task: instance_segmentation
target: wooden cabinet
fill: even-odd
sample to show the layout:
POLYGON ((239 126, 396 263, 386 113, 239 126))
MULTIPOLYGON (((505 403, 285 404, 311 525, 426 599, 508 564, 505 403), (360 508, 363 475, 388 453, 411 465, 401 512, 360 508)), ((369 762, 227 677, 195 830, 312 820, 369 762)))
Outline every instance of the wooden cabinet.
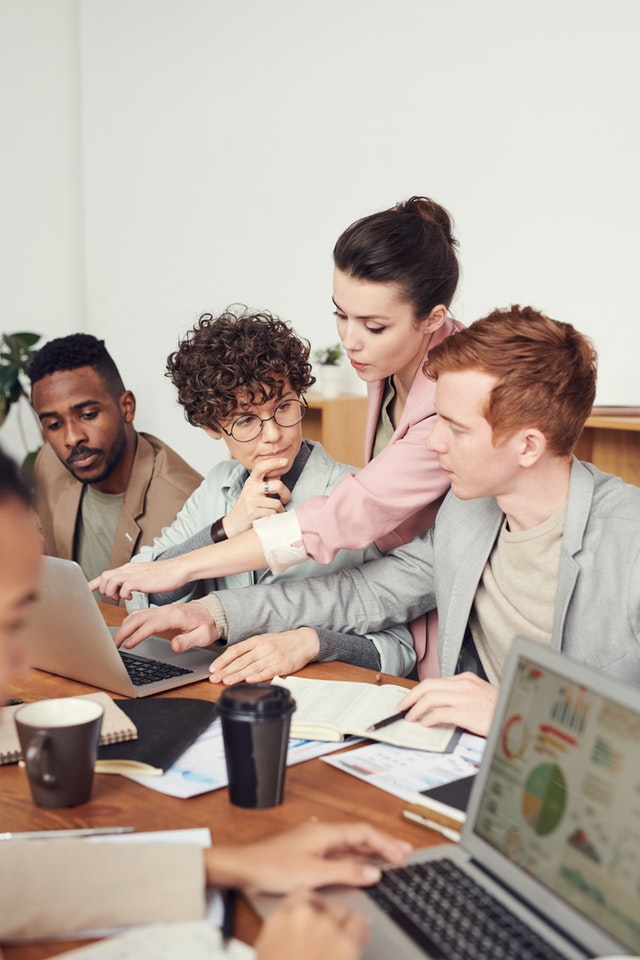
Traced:
POLYGON ((306 396, 309 407, 302 425, 304 436, 319 442, 336 461, 359 467, 364 466, 364 438, 367 404, 367 396, 342 395, 335 398, 324 398, 321 394, 310 392, 306 396))
POLYGON ((627 482, 640 485, 640 415, 621 415, 617 413, 599 413, 596 407, 588 419, 574 452, 579 459, 591 462, 601 470, 619 476, 627 482))

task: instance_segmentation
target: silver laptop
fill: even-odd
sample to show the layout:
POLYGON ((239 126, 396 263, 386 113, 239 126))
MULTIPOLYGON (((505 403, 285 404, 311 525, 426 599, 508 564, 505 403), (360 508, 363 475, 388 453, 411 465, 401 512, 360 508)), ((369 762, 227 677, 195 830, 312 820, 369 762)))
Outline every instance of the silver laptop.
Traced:
MULTIPOLYGON (((431 957, 468 958, 584 958, 607 954, 640 954, 640 691, 528 640, 517 640, 508 659, 496 713, 480 770, 476 776, 459 845, 440 845, 414 852, 409 870, 389 871, 368 896, 363 891, 328 893, 331 898, 367 915, 371 924, 371 937, 363 956, 370 960, 431 957), (536 951, 527 953, 509 919, 501 916, 504 907, 542 940, 536 951), (482 925, 497 910, 497 932, 480 930, 470 914, 476 901, 482 925), (417 941, 401 927, 417 922, 417 941)), ((261 912, 269 912, 266 897, 255 901, 261 912)))
POLYGON ((51 557, 45 557, 39 598, 34 606, 25 635, 26 647, 30 665, 39 669, 130 697, 142 697, 208 678, 210 664, 215 656, 211 651, 199 649, 177 654, 172 651, 169 641, 151 636, 130 651, 118 650, 113 639, 116 629, 107 627, 81 569, 75 562, 51 557))

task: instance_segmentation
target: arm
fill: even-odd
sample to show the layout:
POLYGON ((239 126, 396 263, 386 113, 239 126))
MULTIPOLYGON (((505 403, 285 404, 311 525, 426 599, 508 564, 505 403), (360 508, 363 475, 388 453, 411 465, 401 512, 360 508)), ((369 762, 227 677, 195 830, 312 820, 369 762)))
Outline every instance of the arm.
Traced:
POLYGON ((198 847, 148 844, 90 844, 80 840, 43 840, 13 841, 3 844, 0 868, 3 908, 0 912, 0 940, 53 936, 82 930, 154 922, 194 920, 203 918, 205 883, 278 893, 312 888, 338 882, 356 886, 372 884, 380 877, 380 869, 369 861, 378 857, 399 863, 409 851, 409 845, 362 823, 308 824, 269 839, 244 846, 215 846, 203 852, 198 847))
POLYGON ((215 845, 205 852, 206 875, 208 883, 220 886, 234 886, 246 891, 281 894, 301 889, 312 889, 335 884, 347 884, 351 886, 371 885, 380 879, 380 867, 371 861, 380 859, 399 864, 411 850, 410 844, 395 839, 365 823, 328 823, 308 822, 300 826, 261 841, 244 845, 215 845))
POLYGON ((289 630, 294 623, 363 637, 411 620, 434 608, 432 533, 395 549, 378 560, 331 574, 299 581, 286 581, 217 592, 187 605, 174 605, 149 611, 138 611, 127 617, 115 638, 117 644, 130 648, 155 632, 177 630, 171 646, 178 652, 196 646, 207 647, 222 638, 232 645, 260 633, 278 633, 289 630))
POLYGON ((337 660, 369 669, 404 676, 411 672, 416 660, 410 631, 404 625, 369 636, 360 636, 319 628, 304 627, 279 633, 258 635, 227 647, 210 665, 210 680, 215 683, 233 684, 243 682, 253 683, 270 681, 275 676, 286 676, 299 670, 309 662, 328 662, 337 660))
POLYGON ((230 540, 204 547, 172 559, 153 562, 131 562, 103 574, 89 583, 90 589, 100 591, 104 596, 116 601, 121 598, 130 600, 134 591, 148 594, 175 590, 192 581, 213 578, 262 568, 267 565, 258 537, 252 529, 230 540))
MULTIPOLYGON (((358 473, 344 478, 329 497, 314 497, 296 511, 307 555, 325 564, 342 548, 358 549, 384 537, 432 504, 437 504, 450 485, 438 463, 437 456, 426 448, 427 441, 435 424, 435 416, 429 416, 411 424, 403 436, 393 441, 358 473)), ((433 523, 436 510, 435 506, 430 516, 428 510, 421 524, 421 533, 433 523)), ((255 527, 258 532, 267 522, 263 521, 255 527)))
POLYGON ((447 479, 437 462, 437 457, 426 449, 426 443, 435 423, 435 416, 423 413, 433 407, 427 400, 417 418, 409 421, 403 433, 358 473, 345 476, 328 495, 313 497, 294 511, 256 520, 253 528, 227 542, 210 546, 175 560, 162 562, 163 570, 153 570, 150 565, 136 571, 127 565, 104 574, 89 585, 111 599, 129 598, 133 589, 147 593, 174 589, 194 580, 219 577, 269 567, 277 573, 310 557, 321 563, 328 563, 341 548, 359 549, 382 537, 407 520, 406 539, 419 529, 425 530, 433 523, 439 500, 448 487, 447 479))
POLYGON ((278 632, 298 623, 344 633, 365 636, 412 620, 435 607, 432 537, 430 533, 395 549, 380 559, 324 576, 257 586, 246 589, 220 591, 196 603, 215 610, 215 598, 222 604, 227 622, 226 640, 232 644, 258 632, 278 632))

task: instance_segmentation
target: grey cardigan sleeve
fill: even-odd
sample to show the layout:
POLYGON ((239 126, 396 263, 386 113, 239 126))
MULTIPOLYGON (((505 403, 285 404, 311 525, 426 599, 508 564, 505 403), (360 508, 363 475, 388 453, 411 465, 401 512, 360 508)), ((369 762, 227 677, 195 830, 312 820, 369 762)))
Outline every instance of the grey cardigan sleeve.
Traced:
POLYGON ((410 621, 435 607, 432 536, 430 532, 376 560, 328 575, 215 592, 215 596, 223 605, 228 623, 227 642, 234 643, 260 633, 276 632, 306 626, 363 637, 367 634, 410 621))

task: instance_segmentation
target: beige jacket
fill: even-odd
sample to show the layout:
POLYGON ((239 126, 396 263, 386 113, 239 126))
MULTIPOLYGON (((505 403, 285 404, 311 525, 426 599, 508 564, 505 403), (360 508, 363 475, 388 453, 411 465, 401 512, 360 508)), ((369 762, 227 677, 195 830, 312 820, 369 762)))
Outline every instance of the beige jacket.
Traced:
MULTIPOLYGON (((137 450, 110 557, 109 569, 127 563, 143 544, 150 544, 166 525, 172 523, 181 507, 203 478, 168 446, 150 434, 138 433, 137 450)), ((45 554, 74 560, 73 551, 74 538, 83 487, 59 460, 49 445, 45 444, 38 455, 34 469, 35 503, 44 536, 45 554)))

